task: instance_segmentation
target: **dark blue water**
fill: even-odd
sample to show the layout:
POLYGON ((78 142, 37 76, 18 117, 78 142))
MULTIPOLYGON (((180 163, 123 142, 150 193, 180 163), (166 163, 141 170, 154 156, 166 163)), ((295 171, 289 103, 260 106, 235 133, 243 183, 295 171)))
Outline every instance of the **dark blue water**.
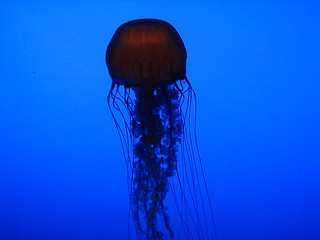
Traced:
POLYGON ((139 18, 158 18, 170 22, 180 33, 188 50, 187 74, 198 96, 198 139, 214 208, 218 237, 222 240, 320 240, 320 62, 320 14, 320 4, 316 1, 297 1, 246 1, 242 3, 238 1, 173 1, 169 2, 157 1, 96 1, 92 3, 88 1, 39 1, 2 3, 0 34, 1 50, 0 83, 0 240, 45 239, 128 239, 128 200, 126 169, 117 132, 107 107, 106 97, 111 83, 104 61, 105 49, 116 28, 124 22, 139 18))

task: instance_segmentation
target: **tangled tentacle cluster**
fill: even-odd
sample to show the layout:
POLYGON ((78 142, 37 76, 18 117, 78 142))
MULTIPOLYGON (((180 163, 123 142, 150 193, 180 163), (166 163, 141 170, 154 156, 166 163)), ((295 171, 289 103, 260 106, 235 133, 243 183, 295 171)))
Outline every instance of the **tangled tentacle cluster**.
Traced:
POLYGON ((133 180, 133 189, 131 197, 133 207, 133 215, 140 230, 144 232, 148 239, 163 239, 163 233, 158 227, 158 220, 162 221, 172 240, 173 238, 173 231, 170 225, 164 201, 168 191, 168 178, 174 175, 177 168, 177 159, 176 155, 183 130, 183 126, 181 116, 179 109, 180 104, 178 91, 173 85, 165 85, 161 87, 146 87, 134 89, 136 97, 134 110, 131 121, 132 129, 132 133, 135 140, 134 149, 133 180), (146 221, 141 221, 141 214, 146 221))

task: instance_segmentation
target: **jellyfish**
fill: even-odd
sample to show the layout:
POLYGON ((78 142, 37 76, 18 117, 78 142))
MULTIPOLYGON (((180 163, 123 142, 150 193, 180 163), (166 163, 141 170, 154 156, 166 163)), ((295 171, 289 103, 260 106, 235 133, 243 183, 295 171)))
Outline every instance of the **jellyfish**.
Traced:
POLYGON ((157 240, 162 239, 216 239, 216 234, 213 216, 213 212, 199 152, 195 128, 196 104, 196 95, 186 75, 186 68, 187 52, 181 37, 173 26, 165 21, 156 19, 138 19, 122 24, 115 32, 107 48, 105 60, 112 82, 110 91, 108 95, 108 105, 120 137, 124 157, 126 161, 128 186, 130 201, 130 216, 133 220, 137 239, 157 240), (169 192, 171 205, 175 205, 175 219, 171 221, 170 210, 167 203, 169 192))

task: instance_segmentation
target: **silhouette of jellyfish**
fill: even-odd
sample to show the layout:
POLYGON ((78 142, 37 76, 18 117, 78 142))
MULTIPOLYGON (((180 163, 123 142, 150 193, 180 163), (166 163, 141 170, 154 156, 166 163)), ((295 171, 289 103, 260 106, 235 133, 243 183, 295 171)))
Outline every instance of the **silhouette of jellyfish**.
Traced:
POLYGON ((155 19, 140 19, 125 23, 116 30, 107 48, 106 55, 106 63, 112 80, 112 84, 108 99, 108 104, 120 136, 123 151, 126 161, 128 173, 128 182, 130 197, 130 209, 137 231, 137 235, 139 239, 185 239, 212 239, 216 237, 211 206, 196 140, 195 127, 192 117, 195 112, 195 94, 186 76, 186 50, 182 40, 177 31, 167 22, 155 19), (175 228, 172 227, 165 201, 169 189, 172 193, 171 200, 175 203, 178 221, 174 221, 175 228), (179 164, 178 155, 179 146, 181 146, 181 164, 179 164), (117 119, 123 119, 122 124, 117 119))

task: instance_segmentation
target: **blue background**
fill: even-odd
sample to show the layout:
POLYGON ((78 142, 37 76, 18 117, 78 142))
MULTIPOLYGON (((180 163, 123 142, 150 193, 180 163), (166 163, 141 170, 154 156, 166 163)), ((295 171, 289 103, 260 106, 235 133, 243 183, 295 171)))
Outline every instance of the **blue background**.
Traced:
POLYGON ((106 97, 111 83, 104 61, 105 49, 115 30, 121 23, 138 18, 158 18, 170 22, 182 36, 188 52, 187 74, 198 96, 198 138, 208 183, 213 200, 218 237, 222 240, 289 239, 320 240, 320 82, 320 1, 284 1, 71 1, 13 1, 1 4, 0 118, 0 239, 127 239, 128 197, 126 182, 126 169, 117 132, 107 107, 106 97))

